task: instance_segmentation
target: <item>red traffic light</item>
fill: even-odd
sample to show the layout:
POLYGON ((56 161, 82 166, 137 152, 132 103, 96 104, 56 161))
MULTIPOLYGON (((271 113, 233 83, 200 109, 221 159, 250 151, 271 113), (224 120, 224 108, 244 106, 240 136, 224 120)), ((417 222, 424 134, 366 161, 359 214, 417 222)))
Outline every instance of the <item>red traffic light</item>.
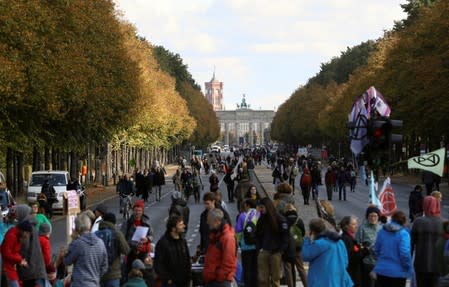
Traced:
POLYGON ((384 136, 385 132, 384 134, 384 129, 380 127, 379 128, 375 128, 373 135, 376 138, 382 138, 380 137, 384 136))

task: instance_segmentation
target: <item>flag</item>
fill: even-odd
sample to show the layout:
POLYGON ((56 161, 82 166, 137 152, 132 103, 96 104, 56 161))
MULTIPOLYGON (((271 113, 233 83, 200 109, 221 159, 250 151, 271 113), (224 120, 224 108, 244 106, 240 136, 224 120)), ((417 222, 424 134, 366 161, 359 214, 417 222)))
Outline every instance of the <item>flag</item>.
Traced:
POLYGON ((441 149, 425 154, 415 157, 408 159, 408 168, 410 169, 415 168, 429 171, 440 176, 443 176, 444 165, 445 153, 445 148, 441 148, 441 149))
POLYGON ((372 85, 370 88, 357 98, 352 107, 352 109, 348 117, 348 121, 353 124, 350 130, 351 145, 350 143, 351 151, 356 155, 361 153, 365 145, 369 142, 367 136, 367 130, 368 120, 376 113, 383 117, 390 117, 391 109, 380 92, 375 89, 372 85))
POLYGON ((356 155, 360 154, 365 146, 368 142, 367 133, 367 127, 368 119, 369 115, 367 111, 364 103, 363 98, 360 97, 355 103, 354 101, 353 107, 349 115, 348 120, 353 123, 353 127, 350 130, 350 136, 351 140, 350 147, 352 152, 356 155))
POLYGON ((379 198, 381 206, 380 208, 381 214, 386 216, 390 216, 395 212, 397 208, 394 194, 390 179, 389 176, 384 182, 381 192, 379 194, 379 198))
POLYGON ((371 171, 370 182, 370 204, 372 204, 376 205, 379 209, 381 208, 381 204, 376 194, 376 188, 374 180, 374 176, 373 171, 371 171))

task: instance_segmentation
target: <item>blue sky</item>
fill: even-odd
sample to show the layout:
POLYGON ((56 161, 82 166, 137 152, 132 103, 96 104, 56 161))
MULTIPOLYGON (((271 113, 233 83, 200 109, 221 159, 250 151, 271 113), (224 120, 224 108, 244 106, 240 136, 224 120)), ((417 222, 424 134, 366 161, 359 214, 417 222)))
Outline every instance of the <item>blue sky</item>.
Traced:
POLYGON ((298 87, 319 72, 320 64, 326 62, 346 49, 369 39, 376 39, 382 36, 384 31, 392 28, 395 20, 400 20, 406 17, 400 6, 407 0, 239 0, 114 0, 124 19, 135 25, 139 34, 154 44, 163 46, 173 52, 180 54, 194 78, 201 86, 204 92, 204 82, 211 79, 215 65, 217 79, 224 82, 224 103, 226 110, 234 110, 244 94, 253 109, 274 109, 284 102, 298 87))

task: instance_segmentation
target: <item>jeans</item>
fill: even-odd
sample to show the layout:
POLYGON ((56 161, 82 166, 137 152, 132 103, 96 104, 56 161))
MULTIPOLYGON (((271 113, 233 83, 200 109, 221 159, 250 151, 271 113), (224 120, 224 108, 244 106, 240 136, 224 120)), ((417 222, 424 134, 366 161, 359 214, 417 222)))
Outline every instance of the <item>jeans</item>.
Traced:
POLYGON ((108 280, 101 283, 101 287, 120 287, 120 279, 111 279, 113 280, 108 280))
POLYGON ((342 193, 343 191, 343 195, 345 202, 346 200, 346 185, 344 184, 340 184, 339 187, 339 200, 343 199, 342 198, 342 193))

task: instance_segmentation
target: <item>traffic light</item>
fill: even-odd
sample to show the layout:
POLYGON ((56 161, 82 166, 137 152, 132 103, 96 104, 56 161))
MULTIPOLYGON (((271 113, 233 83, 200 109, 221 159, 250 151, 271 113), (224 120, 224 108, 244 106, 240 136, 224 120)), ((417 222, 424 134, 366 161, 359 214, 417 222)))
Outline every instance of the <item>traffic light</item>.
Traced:
POLYGON ((369 142, 371 146, 371 150, 376 151, 386 151, 389 149, 391 141, 391 134, 392 126, 388 118, 381 118, 377 119, 371 119, 368 124, 368 134, 369 142))
POLYGON ((369 120, 368 125, 368 134, 369 142, 373 151, 389 151, 392 143, 398 143, 402 141, 402 135, 392 133, 393 128, 398 128, 402 127, 402 120, 392 120, 388 118, 378 118, 369 120))

